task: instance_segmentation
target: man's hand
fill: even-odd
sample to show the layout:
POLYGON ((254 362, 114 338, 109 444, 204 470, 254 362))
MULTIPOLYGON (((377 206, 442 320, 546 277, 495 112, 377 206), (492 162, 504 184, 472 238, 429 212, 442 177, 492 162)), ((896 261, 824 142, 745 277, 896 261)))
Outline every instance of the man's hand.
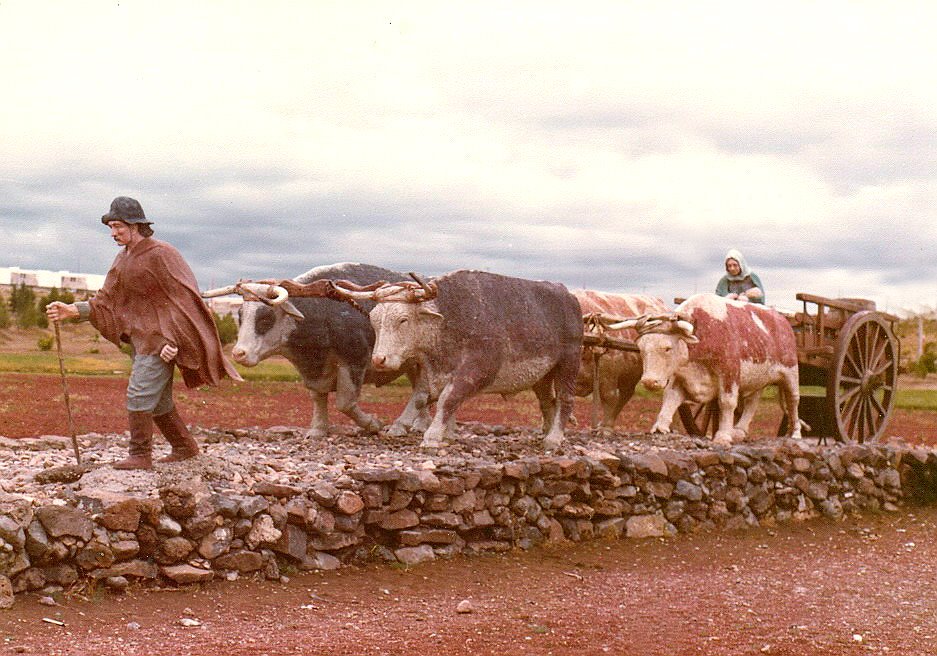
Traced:
POLYGON ((49 320, 54 322, 72 318, 79 318, 79 312, 76 305, 72 304, 66 304, 59 301, 51 301, 46 308, 46 314, 49 320))
POLYGON ((178 348, 171 344, 166 344, 159 353, 160 357, 163 361, 168 363, 172 361, 176 356, 178 352, 178 348))

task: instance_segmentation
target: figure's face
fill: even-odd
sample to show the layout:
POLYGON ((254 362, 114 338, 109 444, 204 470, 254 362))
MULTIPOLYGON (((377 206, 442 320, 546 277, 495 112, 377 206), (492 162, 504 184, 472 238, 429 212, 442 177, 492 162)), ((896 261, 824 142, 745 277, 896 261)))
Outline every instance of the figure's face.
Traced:
POLYGON ((138 234, 135 226, 121 221, 115 220, 107 222, 111 232, 112 239, 121 246, 125 246, 133 242, 134 236, 138 234))
POLYGON ((728 258, 725 263, 726 270, 729 275, 736 276, 740 274, 741 268, 739 264, 736 260, 732 258, 728 258))

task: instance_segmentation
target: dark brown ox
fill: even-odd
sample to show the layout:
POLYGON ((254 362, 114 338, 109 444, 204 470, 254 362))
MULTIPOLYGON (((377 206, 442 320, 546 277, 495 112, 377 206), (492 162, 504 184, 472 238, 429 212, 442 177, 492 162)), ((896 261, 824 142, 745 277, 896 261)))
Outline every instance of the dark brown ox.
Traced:
MULTIPOLYGON (((593 426, 608 430, 613 429, 616 420, 624 405, 631 398, 643 372, 640 352, 609 347, 584 345, 579 373, 577 377, 575 395, 580 396, 593 395, 593 426), (600 409, 602 417, 598 417, 600 409)), ((584 321, 597 315, 619 317, 623 319, 668 313, 669 309, 661 299, 643 294, 618 294, 589 290, 576 290, 572 292, 579 302, 584 321)), ((634 343, 638 333, 633 329, 601 330, 603 336, 634 343)))
POLYGON ((635 327, 639 333, 637 341, 645 367, 641 383, 650 390, 663 389, 662 406, 651 432, 669 432, 674 413, 685 400, 704 404, 716 399, 719 407, 719 428, 714 436, 715 443, 726 445, 746 436, 763 388, 772 384, 778 385, 780 403, 791 427, 790 437, 801 438, 801 423, 798 416, 799 376, 795 336, 788 320, 775 310, 761 305, 730 300, 711 294, 700 294, 687 299, 672 315, 628 320, 613 327, 635 327), (742 408, 737 423, 734 418, 737 406, 742 408))
POLYGON ((374 369, 397 369, 411 362, 419 366, 419 385, 436 405, 435 415, 423 438, 422 447, 433 448, 442 445, 453 429, 456 411, 466 399, 483 392, 507 394, 533 388, 543 413, 544 445, 548 451, 560 446, 572 408, 575 380, 579 365, 583 331, 579 304, 562 284, 527 280, 478 271, 461 270, 445 274, 411 293, 399 286, 359 293, 354 298, 380 300, 369 315, 377 337, 371 359, 374 369))

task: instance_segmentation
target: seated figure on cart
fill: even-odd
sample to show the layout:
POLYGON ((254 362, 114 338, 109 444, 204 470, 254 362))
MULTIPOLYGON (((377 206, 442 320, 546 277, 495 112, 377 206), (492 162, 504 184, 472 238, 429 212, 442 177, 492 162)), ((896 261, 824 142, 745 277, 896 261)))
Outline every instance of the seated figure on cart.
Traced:
POLYGON ((765 300, 764 287, 758 275, 751 270, 742 254, 736 249, 730 249, 726 254, 724 261, 726 273, 717 283, 715 293, 720 296, 743 301, 749 301, 763 304, 765 300))

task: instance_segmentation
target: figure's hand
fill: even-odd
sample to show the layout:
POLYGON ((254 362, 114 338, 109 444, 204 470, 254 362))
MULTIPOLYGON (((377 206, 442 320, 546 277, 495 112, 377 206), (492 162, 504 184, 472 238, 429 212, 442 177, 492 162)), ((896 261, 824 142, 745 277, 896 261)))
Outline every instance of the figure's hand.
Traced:
POLYGON ((756 287, 746 290, 745 294, 746 298, 753 301, 760 300, 763 296, 763 295, 760 289, 756 287))
POLYGON ((168 363, 172 361, 176 356, 178 352, 178 347, 171 344, 166 344, 159 353, 160 357, 163 361, 168 363))
POLYGON ((59 301, 51 301, 46 308, 46 314, 49 320, 54 322, 72 318, 78 318, 79 314, 76 304, 66 304, 59 301))
POLYGON ((730 293, 726 295, 726 298, 733 300, 738 300, 739 296, 738 294, 734 293, 730 293))

